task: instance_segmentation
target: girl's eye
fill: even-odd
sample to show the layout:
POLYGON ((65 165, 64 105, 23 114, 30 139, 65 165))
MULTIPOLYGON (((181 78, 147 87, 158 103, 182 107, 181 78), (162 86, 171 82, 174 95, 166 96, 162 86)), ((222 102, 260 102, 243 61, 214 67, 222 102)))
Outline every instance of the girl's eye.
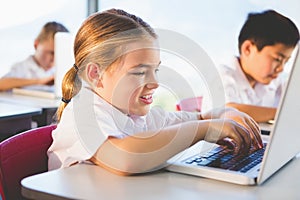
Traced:
POLYGON ((155 73, 159 72, 159 69, 155 69, 155 73))

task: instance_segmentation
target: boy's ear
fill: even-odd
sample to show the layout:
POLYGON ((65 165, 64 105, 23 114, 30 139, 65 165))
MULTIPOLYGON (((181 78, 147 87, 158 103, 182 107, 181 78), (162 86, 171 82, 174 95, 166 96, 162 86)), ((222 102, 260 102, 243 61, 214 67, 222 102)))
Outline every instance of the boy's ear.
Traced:
POLYGON ((86 67, 87 71, 87 77, 90 82, 93 83, 94 86, 98 87, 102 87, 101 73, 100 66, 99 68, 98 64, 94 63, 90 62, 92 63, 88 63, 86 67))
POLYGON ((245 56, 248 56, 251 52, 254 46, 255 46, 252 41, 248 40, 245 40, 241 46, 241 54, 245 56))

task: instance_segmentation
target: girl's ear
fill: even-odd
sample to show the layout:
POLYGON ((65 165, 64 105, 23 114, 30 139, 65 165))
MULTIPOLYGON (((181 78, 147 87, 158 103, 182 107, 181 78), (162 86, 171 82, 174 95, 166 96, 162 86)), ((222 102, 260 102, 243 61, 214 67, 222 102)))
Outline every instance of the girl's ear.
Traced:
POLYGON ((245 56, 249 56, 253 50, 254 46, 256 49, 256 47, 253 43, 253 42, 249 40, 245 40, 241 46, 241 55, 245 56))
POLYGON ((88 63, 86 67, 87 73, 87 77, 90 83, 91 83, 96 87, 101 87, 103 86, 101 78, 102 78, 101 76, 101 72, 100 68, 98 64, 94 63, 90 62, 92 63, 88 63))

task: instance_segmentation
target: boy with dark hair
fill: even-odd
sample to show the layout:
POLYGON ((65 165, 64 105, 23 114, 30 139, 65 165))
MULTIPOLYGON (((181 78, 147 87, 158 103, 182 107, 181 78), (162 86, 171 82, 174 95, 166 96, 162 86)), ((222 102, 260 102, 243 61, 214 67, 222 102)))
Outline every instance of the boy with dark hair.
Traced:
POLYGON ((240 32, 238 42, 240 56, 236 57, 232 65, 221 65, 221 73, 223 80, 225 90, 226 102, 226 106, 233 107, 248 114, 258 122, 265 122, 274 119, 281 94, 285 86, 286 78, 280 74, 283 70, 286 63, 289 59, 299 40, 299 32, 295 24, 289 19, 273 10, 269 10, 259 13, 250 13, 240 32))

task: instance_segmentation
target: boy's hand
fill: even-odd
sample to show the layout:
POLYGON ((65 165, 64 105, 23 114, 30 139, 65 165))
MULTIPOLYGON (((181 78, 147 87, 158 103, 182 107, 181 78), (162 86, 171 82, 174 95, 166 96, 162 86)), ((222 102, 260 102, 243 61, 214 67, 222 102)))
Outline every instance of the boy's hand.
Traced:
POLYGON ((52 75, 52 76, 44 78, 42 78, 38 80, 38 84, 45 85, 54 85, 54 75, 52 75))

